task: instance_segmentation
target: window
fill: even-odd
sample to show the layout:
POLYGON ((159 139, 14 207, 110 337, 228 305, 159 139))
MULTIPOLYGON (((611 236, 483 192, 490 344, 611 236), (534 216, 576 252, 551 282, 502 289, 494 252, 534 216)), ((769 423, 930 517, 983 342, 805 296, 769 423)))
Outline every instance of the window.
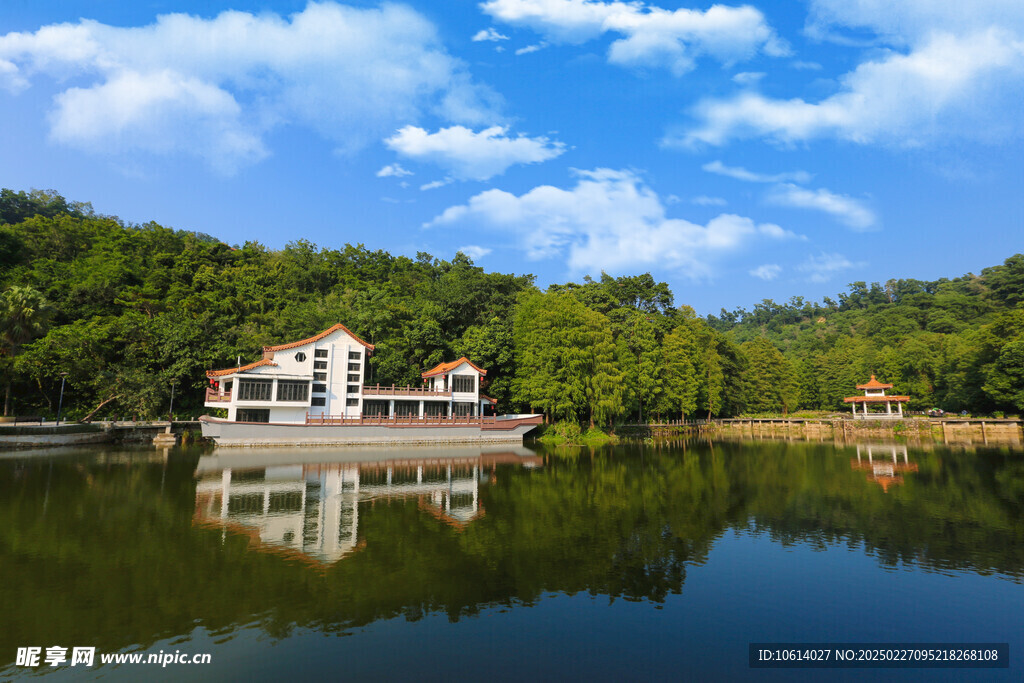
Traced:
POLYGON ((347 407, 348 406, 358 406, 359 404, 359 399, 357 398, 348 398, 346 402, 347 407))
POLYGON ((327 370, 327 361, 314 361, 314 369, 319 370, 327 370))
POLYGON ((328 349, 316 349, 314 353, 315 358, 328 358, 328 349))
POLYGON ((371 400, 363 402, 363 415, 370 417, 389 417, 389 401, 371 400))
POLYGON ((314 383, 312 389, 313 393, 326 393, 328 387, 324 384, 318 384, 314 383))
POLYGON ((272 380, 240 380, 238 382, 239 388, 237 401, 269 401, 272 397, 272 380))
POLYGON ((242 422, 269 423, 269 409, 238 409, 236 413, 236 422, 242 422))
POLYGON ((412 401, 395 401, 395 415, 398 417, 410 418, 411 417, 419 417, 419 403, 412 401))
POLYGON ((321 382, 325 382, 326 380, 326 373, 322 372, 314 372, 314 380, 321 382))
POLYGON ((351 363, 351 361, 348 365, 348 371, 351 372, 359 372, 360 370, 360 364, 358 363, 351 363))
POLYGON ((360 387, 357 385, 348 385, 347 388, 347 393, 352 394, 356 394, 360 393, 360 387))
POLYGON ((353 382, 358 383, 360 380, 360 376, 357 374, 349 374, 347 378, 348 383, 349 382, 353 382))
POLYGON ((277 401, 302 402, 307 401, 309 396, 309 383, 302 381, 293 381, 279 380, 277 392, 277 401))
POLYGON ((475 377, 468 375, 452 375, 452 390, 456 392, 475 392, 475 377))
POLYGON ((303 352, 298 352, 295 356, 295 360, 300 363, 304 362, 306 359, 306 354, 303 352))
POLYGON ((424 407, 424 412, 425 416, 435 418, 440 417, 444 417, 446 413, 446 408, 447 404, 439 402, 425 402, 424 407))
POLYGON ((453 414, 457 416, 467 416, 472 415, 473 403, 463 402, 455 402, 453 405, 453 414))
POLYGON ((361 356, 361 353, 357 351, 349 351, 348 356, 349 360, 360 360, 361 356))
POLYGON ((313 397, 311 400, 311 406, 318 406, 322 407, 326 405, 326 397, 313 397))

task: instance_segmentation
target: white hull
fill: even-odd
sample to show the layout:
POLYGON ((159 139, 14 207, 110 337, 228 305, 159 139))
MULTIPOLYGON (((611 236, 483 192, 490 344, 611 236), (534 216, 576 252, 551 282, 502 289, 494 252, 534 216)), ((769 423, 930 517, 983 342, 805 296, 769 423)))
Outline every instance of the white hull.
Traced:
POLYGON ((203 436, 211 439, 219 446, 250 447, 279 446, 319 446, 389 444, 509 443, 522 444, 523 436, 539 424, 543 416, 537 415, 518 415, 440 425, 419 423, 415 421, 366 424, 306 424, 233 422, 207 416, 200 417, 203 436))

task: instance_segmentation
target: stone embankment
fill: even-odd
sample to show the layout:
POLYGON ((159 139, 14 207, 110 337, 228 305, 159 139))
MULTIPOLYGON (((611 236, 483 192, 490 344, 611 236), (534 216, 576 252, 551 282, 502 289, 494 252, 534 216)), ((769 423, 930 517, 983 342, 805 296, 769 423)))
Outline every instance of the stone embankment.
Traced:
POLYGON ((152 443, 158 445, 173 445, 182 441, 193 441, 202 437, 200 423, 196 421, 119 421, 115 422, 97 422, 85 424, 73 423, 56 424, 51 422, 0 425, 0 449, 30 448, 110 443, 152 443))
POLYGON ((816 441, 873 438, 888 439, 902 437, 917 441, 930 441, 940 443, 1005 444, 1024 444, 1024 433, 1021 420, 956 418, 928 419, 919 418, 867 420, 843 418, 826 419, 778 418, 758 419, 736 418, 730 419, 684 421, 654 424, 633 424, 621 426, 617 431, 620 436, 642 438, 701 435, 706 436, 757 438, 777 438, 816 441))

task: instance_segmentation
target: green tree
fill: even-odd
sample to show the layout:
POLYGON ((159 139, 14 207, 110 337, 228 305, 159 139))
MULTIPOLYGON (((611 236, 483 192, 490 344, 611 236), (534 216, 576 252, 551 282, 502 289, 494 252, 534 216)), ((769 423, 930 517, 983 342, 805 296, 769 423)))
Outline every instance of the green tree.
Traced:
POLYGON ((792 365, 766 337, 758 337, 757 339, 744 343, 742 347, 749 364, 745 374, 746 384, 746 398, 748 410, 759 413, 780 411, 785 415, 796 408, 800 393, 798 380, 792 365))
POLYGON ((680 418, 685 420, 687 415, 693 413, 697 409, 698 382, 695 359, 698 352, 695 335, 689 324, 681 324, 664 337, 662 348, 662 371, 664 382, 664 391, 662 397, 662 407, 668 413, 679 411, 680 418))
POLYGON ((5 386, 4 415, 10 415, 14 363, 24 344, 43 333, 53 312, 52 308, 41 293, 29 287, 21 286, 12 286, 0 296, 0 351, 6 359, 7 376, 5 386))

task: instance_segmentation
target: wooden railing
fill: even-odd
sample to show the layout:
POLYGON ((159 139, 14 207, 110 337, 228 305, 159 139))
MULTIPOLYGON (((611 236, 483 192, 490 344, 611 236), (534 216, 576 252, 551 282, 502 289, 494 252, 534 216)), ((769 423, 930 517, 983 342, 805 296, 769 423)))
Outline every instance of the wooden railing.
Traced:
POLYGON ((423 397, 427 396, 442 397, 451 397, 451 391, 439 391, 418 387, 407 386, 403 387, 394 385, 388 386, 382 386, 378 384, 371 386, 362 386, 362 394, 365 396, 372 396, 376 395, 385 396, 406 396, 423 397))
POLYGON ((218 389, 208 388, 206 391, 206 403, 215 402, 231 402, 231 391, 221 393, 218 389))
POLYGON ((496 423, 496 417, 456 416, 452 417, 382 416, 370 416, 348 417, 337 415, 311 415, 307 413, 306 418, 306 424, 317 425, 406 425, 429 426, 474 425, 496 423))
POLYGON ((520 424, 525 423, 539 424, 542 416, 529 416, 522 418, 510 418, 491 416, 418 417, 414 416, 397 416, 393 417, 377 416, 348 417, 336 415, 313 415, 306 413, 305 420, 306 425, 343 426, 383 426, 406 427, 433 427, 478 426, 484 429, 511 429, 520 424))

